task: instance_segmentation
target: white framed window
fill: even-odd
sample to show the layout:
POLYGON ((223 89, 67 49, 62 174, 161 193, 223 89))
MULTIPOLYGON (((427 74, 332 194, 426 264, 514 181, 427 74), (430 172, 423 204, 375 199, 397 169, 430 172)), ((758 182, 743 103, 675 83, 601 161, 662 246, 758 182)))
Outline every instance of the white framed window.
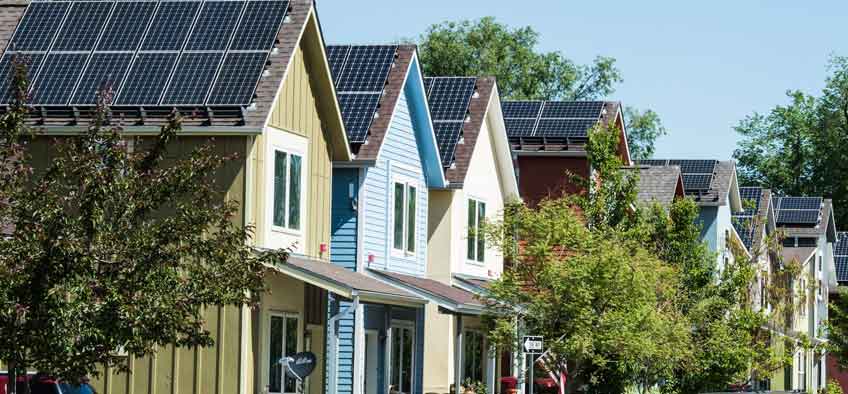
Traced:
POLYGON ((467 260, 480 263, 485 262, 485 237, 483 233, 483 227, 485 222, 486 212, 486 202, 477 199, 469 198, 467 210, 468 226, 467 249, 467 260))
POLYGON ((301 231, 302 227, 304 160, 303 156, 297 153, 282 150, 274 148, 273 155, 273 180, 272 223, 274 227, 297 232, 301 231))
POLYGON ((480 331, 474 330, 466 330, 463 334, 463 353, 462 357, 463 367, 463 383, 467 378, 474 382, 484 382, 484 360, 486 353, 484 349, 484 336, 480 331))
POLYGON ((268 366, 268 393, 291 394, 297 393, 297 381, 286 373, 283 366, 279 359, 293 355, 298 352, 299 334, 299 317, 297 314, 283 313, 272 313, 270 317, 268 336, 269 353, 268 366))
POLYGON ((393 250, 400 253, 413 254, 416 252, 416 242, 417 208, 418 188, 415 182, 398 180, 393 183, 393 211, 392 246, 393 250))
POLYGON ((410 322, 393 321, 391 329, 390 340, 391 346, 389 375, 390 381, 390 392, 395 393, 410 394, 414 386, 415 356, 415 330, 414 325, 410 322))

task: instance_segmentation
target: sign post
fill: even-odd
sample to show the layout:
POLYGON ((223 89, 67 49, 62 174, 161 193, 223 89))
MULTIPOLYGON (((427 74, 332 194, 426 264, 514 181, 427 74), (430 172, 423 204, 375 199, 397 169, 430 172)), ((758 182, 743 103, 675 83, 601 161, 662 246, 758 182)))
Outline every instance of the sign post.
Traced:
POLYGON ((543 336, 536 336, 528 335, 523 337, 522 343, 525 354, 529 356, 530 363, 529 368, 529 394, 534 394, 535 384, 534 376, 535 364, 535 356, 542 353, 543 345, 543 336))

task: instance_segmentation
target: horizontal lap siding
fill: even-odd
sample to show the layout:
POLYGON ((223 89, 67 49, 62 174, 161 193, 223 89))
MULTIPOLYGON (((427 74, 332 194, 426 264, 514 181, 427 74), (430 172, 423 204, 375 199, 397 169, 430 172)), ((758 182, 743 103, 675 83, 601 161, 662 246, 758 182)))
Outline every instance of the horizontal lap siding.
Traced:
MULTIPOLYGON (((358 169, 340 169, 333 170, 333 185, 331 231, 331 263, 356 271, 357 259, 357 212, 353 208, 351 197, 351 186, 355 197, 358 192, 358 169)), ((349 394, 353 392, 353 363, 355 350, 354 345, 354 314, 350 313, 338 321, 338 348, 334 355, 327 359, 335 361, 337 368, 337 381, 326 384, 336 386, 338 394, 349 394)), ((343 310, 349 307, 352 303, 340 301, 338 310, 343 310)), ((330 305, 330 315, 335 314, 334 308, 330 305)), ((333 326, 327 329, 334 330, 333 326)))
POLYGON ((365 181, 366 196, 363 250, 366 255, 371 254, 375 257, 371 267, 420 276, 425 274, 428 194, 419 153, 407 102, 405 95, 400 95, 391 126, 383 143, 377 166, 368 170, 365 181), (392 239, 392 221, 393 207, 389 205, 392 200, 394 176, 400 176, 404 179, 412 178, 417 181, 416 253, 410 257, 391 256, 392 239))

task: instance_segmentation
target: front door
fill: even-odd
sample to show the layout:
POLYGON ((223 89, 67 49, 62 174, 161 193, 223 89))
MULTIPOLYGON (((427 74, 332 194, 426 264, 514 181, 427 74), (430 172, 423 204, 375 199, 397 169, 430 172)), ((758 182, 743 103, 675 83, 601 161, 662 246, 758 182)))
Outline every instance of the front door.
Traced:
POLYGON ((364 380, 364 394, 378 394, 378 389, 379 385, 378 381, 379 377, 379 373, 382 369, 379 366, 379 336, 377 330, 365 330, 365 357, 364 380))
POLYGON ((414 325, 410 322, 392 322, 390 338, 391 342, 390 373, 390 381, 389 394, 411 394, 414 381, 415 338, 414 325))
POLYGON ((298 345, 298 340, 299 320, 297 315, 293 314, 272 314, 270 318, 269 341, 270 348, 269 355, 269 374, 268 393, 293 394, 297 393, 297 383, 296 379, 288 375, 280 363, 280 359, 297 353, 298 345))

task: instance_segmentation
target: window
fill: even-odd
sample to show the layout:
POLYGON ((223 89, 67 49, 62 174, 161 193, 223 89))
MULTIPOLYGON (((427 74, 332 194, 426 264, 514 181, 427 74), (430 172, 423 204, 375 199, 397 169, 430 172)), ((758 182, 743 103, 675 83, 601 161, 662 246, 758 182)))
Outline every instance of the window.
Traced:
POLYGON ((486 209, 486 203, 478 200, 469 199, 468 206, 468 230, 467 253, 467 259, 471 261, 485 262, 485 238, 482 232, 485 221, 486 209))
POLYGON ((484 337, 479 331, 465 331, 463 341, 463 373, 464 379, 469 379, 473 382, 483 382, 484 337))
POLYGON ((270 347, 269 370, 269 380, 268 389, 270 393, 297 393, 297 383, 295 379, 287 375, 282 364, 279 363, 280 359, 297 353, 298 331, 298 318, 294 315, 272 315, 270 320, 269 343, 270 347))
POLYGON ((302 168, 302 156, 281 151, 275 151, 274 164, 273 226, 296 230, 300 230, 301 210, 302 168))
POLYGON ((823 267, 822 256, 818 256, 818 271, 821 272, 823 267))
POLYGON ((416 187, 408 183, 395 182, 394 186, 393 233, 393 249, 413 253, 414 253, 416 244, 416 221, 417 191, 416 187))
POLYGON ((391 386, 389 392, 409 394, 413 386, 414 335, 414 329, 410 326, 395 326, 391 328, 391 351, 390 382, 391 386))

